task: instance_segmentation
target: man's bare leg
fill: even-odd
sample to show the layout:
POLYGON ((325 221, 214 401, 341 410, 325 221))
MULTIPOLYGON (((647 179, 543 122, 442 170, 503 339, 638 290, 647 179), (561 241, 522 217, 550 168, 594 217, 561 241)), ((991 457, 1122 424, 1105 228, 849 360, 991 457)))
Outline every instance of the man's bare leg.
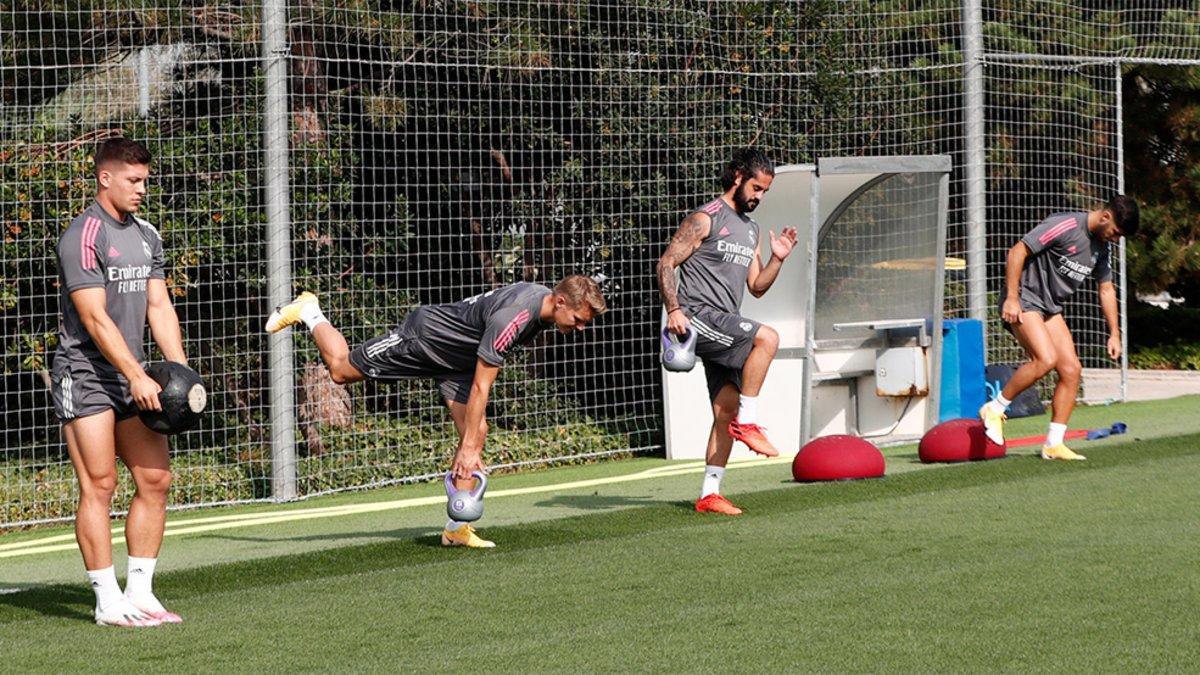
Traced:
MULTIPOLYGON (((1015 336, 1030 360, 1017 369, 1001 392, 1004 398, 1010 401, 1037 382, 1056 367, 1057 352, 1046 322, 1039 312, 1024 312, 1021 317, 1021 322, 1013 326, 1015 336)), ((1061 316, 1056 316, 1057 320, 1061 321, 1061 316)))
POLYGON ((1067 425, 1075 406, 1081 382, 1082 367, 1076 351, 1076 347, 1069 329, 1061 315, 1055 315, 1046 321, 1046 326, 1056 354, 1055 369, 1058 374, 1058 381, 1052 399, 1052 422, 1067 425))
MULTIPOLYGON (((465 426, 467 410, 467 405, 456 401, 447 400, 446 404, 449 409, 459 437, 460 443, 465 434, 465 426)), ((455 479, 454 483, 457 489, 466 489, 472 487, 475 481, 472 477, 468 479, 455 479)), ((488 427, 486 420, 480 420, 480 427, 481 438, 486 442, 488 427)))
POLYGON ((80 486, 80 499, 76 516, 75 531, 89 581, 97 600, 95 616, 98 623, 128 627, 157 626, 162 622, 139 611, 126 600, 117 581, 113 564, 109 513, 117 483, 116 466, 116 445, 117 441, 115 415, 111 409, 97 414, 77 418, 63 425, 65 440, 80 486))
POLYGON ((316 345, 333 381, 338 384, 347 384, 360 381, 365 379, 365 375, 349 362, 350 349, 347 342, 342 334, 327 321, 314 327, 311 332, 316 345))
POLYGON ((1052 399, 1052 418, 1048 428, 1046 440, 1041 453, 1042 458, 1052 460, 1083 460, 1087 458, 1073 451, 1065 445, 1064 441, 1070 417, 1073 411, 1080 387, 1082 367, 1077 354, 1073 338, 1062 316, 1057 315, 1047 320, 1046 327, 1056 352, 1055 369, 1059 375, 1052 399))
POLYGON ((720 494, 720 484, 723 479, 734 439, 729 435, 729 426, 736 418, 739 400, 739 391, 733 383, 726 383, 719 391, 712 405, 714 423, 711 430, 706 453, 706 463, 700 497, 695 506, 697 511, 716 513, 727 515, 738 515, 743 512, 720 494))
POLYGON ((1004 444, 1003 428, 1006 409, 1019 394, 1032 386, 1054 368, 1056 360, 1056 353, 1044 320, 1040 312, 1022 312, 1020 322, 1012 325, 1013 334, 1030 359, 1018 368, 999 394, 980 408, 979 415, 988 438, 996 444, 1004 444))
POLYGON ((741 371, 741 392, 739 398, 739 408, 735 419, 728 427, 728 433, 733 439, 744 442, 752 451, 770 457, 777 456, 778 452, 766 437, 762 429, 757 423, 757 399, 772 361, 778 350, 779 339, 777 331, 763 324, 755 333, 752 349, 741 371))
POLYGON ((168 492, 171 481, 168 445, 166 437, 147 428, 136 415, 116 423, 116 451, 133 476, 136 488, 130 507, 125 528, 127 547, 130 555, 142 558, 157 558, 163 537, 168 492))
POLYGON ((77 418, 63 425, 63 429, 68 451, 80 485, 80 494, 75 523, 75 532, 86 569, 95 570, 112 566, 112 543, 110 529, 111 501, 117 485, 115 439, 115 417, 112 409, 97 414, 77 418))
POLYGON ((167 610, 153 593, 152 582, 163 537, 169 487, 172 477, 169 465, 169 451, 166 437, 148 429, 137 415, 116 423, 116 446, 117 454, 132 474, 136 488, 125 526, 127 548, 129 553, 125 597, 139 610, 157 620, 170 623, 179 623, 183 620, 176 614, 167 610))
POLYGON ((733 440, 728 433, 728 426, 736 417, 738 406, 739 392, 736 386, 731 383, 726 383, 719 392, 712 405, 713 416, 714 420, 706 450, 706 465, 724 468, 727 464, 732 448, 733 440))
POLYGON ((770 327, 763 325, 757 331, 755 335, 752 349, 742 369, 741 396, 752 397, 758 396, 770 366, 778 350, 779 340, 778 333, 770 327))
POLYGON ((318 299, 313 293, 303 292, 291 302, 277 308, 268 318, 264 328, 267 333, 273 334, 295 325, 304 324, 310 331, 333 381, 339 384, 346 384, 363 380, 366 376, 349 362, 350 349, 343 335, 326 318, 320 308, 318 299))

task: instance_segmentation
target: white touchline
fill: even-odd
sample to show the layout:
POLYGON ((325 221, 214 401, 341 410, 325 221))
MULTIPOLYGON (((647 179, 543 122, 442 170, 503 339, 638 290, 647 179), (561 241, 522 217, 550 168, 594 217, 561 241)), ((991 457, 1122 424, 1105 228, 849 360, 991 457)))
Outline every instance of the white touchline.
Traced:
MULTIPOLYGON (((164 536, 175 536, 277 523, 369 513, 445 503, 445 496, 433 496, 376 502, 247 514, 236 514, 169 521, 164 536)), ((703 471, 704 465, 702 461, 651 468, 630 474, 511 489, 497 490, 488 493, 488 499, 569 490, 678 475, 703 471)), ((73 534, 63 534, 0 545, 0 559, 77 549, 73 534)), ((760 466, 792 462, 790 457, 732 459, 731 464, 760 466)), ((114 544, 124 543, 124 537, 114 528, 114 544)))

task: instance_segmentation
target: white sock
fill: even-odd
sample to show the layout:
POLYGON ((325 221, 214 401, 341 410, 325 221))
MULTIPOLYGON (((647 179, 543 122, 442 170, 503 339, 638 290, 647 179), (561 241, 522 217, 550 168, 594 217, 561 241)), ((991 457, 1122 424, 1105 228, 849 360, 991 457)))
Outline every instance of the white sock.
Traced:
POLYGON ((130 555, 128 561, 125 595, 135 606, 144 611, 153 612, 166 612, 165 608, 152 592, 152 582, 157 560, 153 558, 141 558, 130 555))
POLYGON ((750 397, 742 395, 739 399, 739 409, 736 421, 740 424, 757 424, 757 397, 750 397))
POLYGON ((451 519, 447 521, 445 528, 448 531, 456 531, 462 526, 468 524, 464 521, 455 521, 451 519))
POLYGON ((711 494, 720 493, 720 484, 726 470, 725 467, 710 465, 706 465, 704 477, 702 485, 701 499, 711 494))
POLYGON ((310 331, 314 329, 319 324, 328 322, 317 302, 306 303, 301 306, 300 317, 310 331))
POLYGON ((152 580, 156 565, 156 558, 141 558, 130 555, 128 559, 127 576, 125 594, 130 597, 138 597, 153 596, 152 587, 152 580))
POLYGON ((1063 443, 1065 433, 1067 429, 1067 424, 1054 423, 1050 422, 1046 442, 1046 447, 1053 447, 1063 443))
POLYGON ((114 567, 111 566, 97 570, 88 570, 86 574, 89 582, 96 596, 98 608, 105 608, 122 597, 121 591, 116 579, 114 567))
POLYGON ((1005 412, 1011 403, 1011 400, 1005 398, 1002 394, 998 394, 995 399, 989 401, 987 405, 995 412, 1002 414, 1005 412))

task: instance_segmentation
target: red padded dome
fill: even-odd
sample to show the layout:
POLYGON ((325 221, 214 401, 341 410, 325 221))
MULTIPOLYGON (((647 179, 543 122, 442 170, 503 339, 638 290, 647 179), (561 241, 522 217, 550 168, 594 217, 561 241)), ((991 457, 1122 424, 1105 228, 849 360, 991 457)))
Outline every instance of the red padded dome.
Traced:
POLYGON ((885 472, 885 462, 882 454, 873 444, 855 436, 847 435, 833 435, 812 440, 803 447, 793 460, 792 471, 795 480, 805 482, 869 478, 882 477, 885 472))
POLYGON ((922 462, 958 462, 1002 458, 1006 453, 1006 446, 996 444, 986 437, 983 423, 977 419, 962 418, 947 421, 935 426, 926 433, 919 444, 919 457, 922 462))

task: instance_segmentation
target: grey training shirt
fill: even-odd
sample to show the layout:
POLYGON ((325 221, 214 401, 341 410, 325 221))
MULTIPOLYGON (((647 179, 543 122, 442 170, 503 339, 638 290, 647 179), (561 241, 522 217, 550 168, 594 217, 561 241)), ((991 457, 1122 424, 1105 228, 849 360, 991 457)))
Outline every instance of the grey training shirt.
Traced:
POLYGON ((699 247, 679 268, 680 277, 678 299, 683 307, 694 312, 705 307, 727 313, 737 313, 746 287, 749 267, 757 250, 759 229, 757 223, 748 216, 738 214, 719 198, 692 212, 703 212, 711 217, 712 222, 709 234, 702 241, 699 247))
POLYGON ((145 361, 143 343, 146 326, 148 279, 165 279, 163 245, 158 231, 147 222, 129 215, 122 221, 118 221, 94 201, 65 230, 57 245, 60 293, 60 326, 54 364, 56 370, 70 367, 73 363, 107 376, 117 377, 117 370, 102 354, 83 324, 69 293, 80 289, 103 288, 106 292, 106 312, 118 328, 129 350, 138 361, 145 361))
POLYGON ((1062 303, 1075 292, 1089 275, 1093 275, 1097 283, 1112 281, 1109 245, 1102 239, 1092 236, 1087 226, 1088 215, 1085 211, 1052 214, 1022 238, 1031 253, 1021 274, 1020 295, 1022 309, 1043 311, 1050 314, 1063 312, 1062 303))
POLYGON ((515 348, 530 343, 544 330, 552 325, 539 319, 543 299, 553 292, 547 287, 531 283, 518 283, 497 289, 455 303, 417 307, 406 319, 404 325, 418 336, 427 358, 451 372, 474 372, 477 358, 493 366, 501 366, 515 348))

